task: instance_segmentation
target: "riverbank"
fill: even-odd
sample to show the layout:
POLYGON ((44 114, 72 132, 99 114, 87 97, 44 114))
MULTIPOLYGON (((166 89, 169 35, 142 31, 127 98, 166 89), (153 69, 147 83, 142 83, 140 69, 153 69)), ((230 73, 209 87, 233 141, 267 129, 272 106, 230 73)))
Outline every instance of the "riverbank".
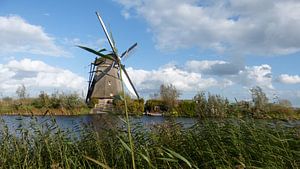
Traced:
POLYGON ((11 115, 30 116, 57 116, 55 115, 65 116, 84 115, 90 114, 91 109, 86 107, 82 108, 72 109, 59 108, 55 109, 51 108, 40 108, 40 109, 29 107, 31 108, 17 108, 17 110, 13 110, 11 109, 6 111, 2 111, 0 115, 11 115))
MULTIPOLYGON (((127 106, 129 114, 134 116, 136 115, 141 116, 145 112, 149 112, 145 114, 156 116, 185 117, 193 117, 202 119, 207 118, 246 118, 263 119, 300 120, 300 109, 276 104, 267 104, 263 109, 255 107, 255 106, 245 102, 235 103, 224 102, 224 104, 220 104, 217 102, 213 104, 208 104, 208 101, 202 104, 199 100, 181 101, 172 109, 168 110, 161 100, 154 103, 148 100, 145 105, 143 99, 137 100, 131 100, 127 97, 127 106), (155 107, 159 111, 154 111, 155 107)), ((75 94, 66 95, 64 94, 57 94, 49 96, 43 92, 38 98, 10 99, 2 99, 0 102, 0 115, 25 115, 29 116, 58 115, 63 115, 67 116, 74 115, 90 114, 93 113, 97 114, 98 111, 90 111, 93 109, 84 103, 84 101, 75 94)), ((124 114, 124 101, 119 100, 114 103, 114 114, 124 114)))

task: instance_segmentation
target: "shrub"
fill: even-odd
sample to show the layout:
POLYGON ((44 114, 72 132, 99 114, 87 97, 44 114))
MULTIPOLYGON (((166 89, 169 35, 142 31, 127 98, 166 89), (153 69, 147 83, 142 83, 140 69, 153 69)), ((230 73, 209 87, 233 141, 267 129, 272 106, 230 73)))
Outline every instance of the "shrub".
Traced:
POLYGON ((182 100, 184 101, 179 101, 178 105, 177 105, 176 109, 178 112, 180 116, 192 117, 196 116, 196 105, 195 101, 194 101, 182 100))

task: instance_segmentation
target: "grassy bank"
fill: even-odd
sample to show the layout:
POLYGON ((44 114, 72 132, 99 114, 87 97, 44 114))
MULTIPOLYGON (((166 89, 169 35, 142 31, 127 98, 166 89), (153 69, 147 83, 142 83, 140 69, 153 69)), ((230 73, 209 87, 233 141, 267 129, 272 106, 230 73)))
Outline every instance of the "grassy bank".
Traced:
MULTIPOLYGON (((169 122, 151 127, 146 129, 140 125, 136 124, 133 128, 133 136, 135 156, 135 160, 137 168, 300 168, 300 128, 288 128, 281 125, 262 123, 257 121, 232 119, 234 120, 205 120, 200 122, 192 128, 185 129, 179 124, 169 122)), ((117 128, 113 125, 103 126, 84 127, 78 128, 79 135, 66 131, 59 130, 54 120, 51 125, 31 124, 30 128, 19 126, 16 134, 9 133, 8 128, 3 126, 0 135, 0 168, 131 168, 130 148, 129 148, 126 130, 121 128, 117 128), (93 130, 97 127, 97 131, 93 130)))
POLYGON ((83 99, 79 97, 76 93, 72 94, 54 93, 51 95, 41 92, 39 96, 35 98, 23 98, 15 99, 7 97, 2 99, 0 102, 0 114, 5 115, 74 115, 87 114, 90 112, 90 108, 84 103, 83 99))

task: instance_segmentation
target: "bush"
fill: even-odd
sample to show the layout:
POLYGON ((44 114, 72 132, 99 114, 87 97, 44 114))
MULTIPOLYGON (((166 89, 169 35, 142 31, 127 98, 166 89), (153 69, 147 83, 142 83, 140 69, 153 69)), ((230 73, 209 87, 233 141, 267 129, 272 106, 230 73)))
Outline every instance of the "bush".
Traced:
POLYGON ((127 107, 129 113, 133 115, 142 115, 144 111, 144 99, 131 99, 130 96, 126 95, 125 98, 124 98, 119 95, 120 96, 116 96, 113 100, 114 110, 115 111, 118 113, 124 113, 125 111, 124 99, 126 99, 127 107))
POLYGON ((196 105, 195 101, 191 101, 185 100, 184 101, 180 101, 177 106, 176 109, 178 112, 180 117, 181 116, 192 117, 196 116, 196 105))
POLYGON ((151 100, 147 100, 145 106, 145 111, 148 112, 165 112, 169 109, 168 108, 165 104, 164 102, 165 101, 159 100, 149 99, 151 100))
POLYGON ((271 104, 270 106, 270 110, 268 114, 269 115, 273 118, 285 119, 291 117, 293 117, 293 114, 295 114, 295 112, 293 108, 284 106, 283 105, 275 104, 271 104))

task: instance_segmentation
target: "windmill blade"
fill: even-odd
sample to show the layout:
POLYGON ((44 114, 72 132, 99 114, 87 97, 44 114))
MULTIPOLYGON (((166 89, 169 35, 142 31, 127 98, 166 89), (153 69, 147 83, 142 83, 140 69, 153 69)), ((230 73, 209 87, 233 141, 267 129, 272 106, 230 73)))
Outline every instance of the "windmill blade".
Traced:
POLYGON ((121 54, 120 58, 124 58, 123 57, 128 55, 128 53, 134 49, 137 45, 137 43, 134 44, 124 52, 121 54))
POLYGON ((114 51, 115 56, 119 56, 117 54, 117 52, 115 48, 114 44, 110 36, 109 35, 105 25, 101 17, 97 11, 96 14, 98 18, 98 20, 99 20, 103 30, 106 36, 106 38, 107 38, 111 48, 112 48, 113 53, 114 51))
POLYGON ((97 52, 103 52, 107 50, 104 48, 102 49, 101 49, 97 52))
POLYGON ((127 88, 131 94, 135 96, 139 99, 139 96, 130 78, 129 77, 129 76, 124 66, 121 66, 122 72, 121 70, 121 75, 124 83, 127 88))
POLYGON ((104 70, 103 70, 101 74, 97 76, 95 75, 94 79, 95 83, 97 82, 106 75, 107 75, 108 72, 115 66, 115 62, 114 61, 111 65, 111 66, 108 67, 104 70))
POLYGON ((92 86, 91 85, 92 79, 93 79, 95 67, 93 63, 91 63, 90 66, 90 70, 89 74, 90 72, 89 81, 88 87, 92 86))
POLYGON ((86 47, 78 45, 77 44, 78 47, 83 49, 94 54, 104 58, 107 59, 115 61, 113 60, 116 60, 109 55, 106 55, 99 52, 93 49, 86 47))
MULTIPOLYGON (((114 53, 117 54, 118 52, 118 48, 117 50, 116 45, 112 32, 111 31, 109 32, 109 36, 111 39, 112 43, 114 47, 114 53)), ((110 28, 109 28, 109 30, 112 30, 110 28)))
POLYGON ((93 79, 89 87, 86 99, 86 103, 88 103, 89 102, 91 97, 94 90, 94 88, 97 82, 107 74, 115 65, 115 61, 114 61, 111 66, 107 67, 100 75, 97 75, 95 74, 93 79))

